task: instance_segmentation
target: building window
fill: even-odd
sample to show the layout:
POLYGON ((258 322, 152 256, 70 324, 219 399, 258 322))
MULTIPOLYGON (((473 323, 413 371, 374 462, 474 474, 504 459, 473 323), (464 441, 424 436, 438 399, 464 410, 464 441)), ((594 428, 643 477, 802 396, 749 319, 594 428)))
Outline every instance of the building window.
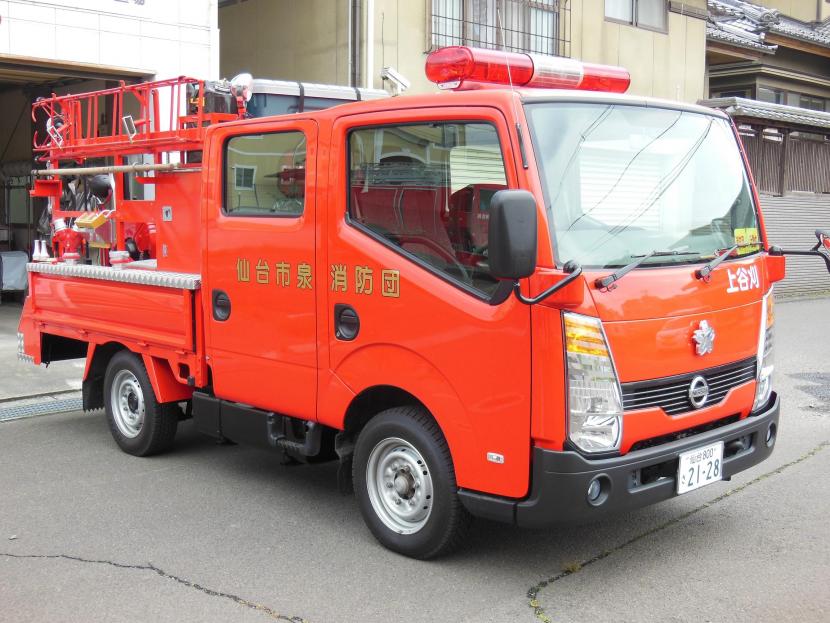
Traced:
POLYGON ((286 132, 243 135, 230 138, 225 146, 225 213, 236 216, 273 216, 296 217, 303 215, 305 190, 306 143, 303 132, 286 132))
POLYGON ((507 188, 506 172, 496 127, 484 122, 437 122, 355 129, 349 135, 349 221, 432 272, 484 298, 492 298, 499 286, 499 280, 490 275, 488 264, 489 207, 494 193, 507 188))
POLYGON ((757 99, 761 101, 778 104, 786 104, 786 94, 783 90, 760 87, 757 90, 757 99))
POLYGON ((817 111, 830 111, 830 100, 820 97, 802 94, 784 90, 765 87, 758 87, 757 92, 757 99, 761 101, 778 104, 782 104, 817 111))
POLYGON ((714 92, 712 95, 713 98, 720 98, 735 97, 746 98, 750 97, 748 89, 734 89, 730 90, 718 92, 714 92))
POLYGON ((667 32, 667 8, 665 0, 605 0, 605 15, 607 19, 633 25, 639 27, 667 32))
POLYGON ((827 100, 823 98, 805 95, 798 95, 798 106, 802 108, 823 112, 827 110, 827 100))
POLYGON ((235 190, 254 190, 254 180, 256 171, 256 167, 251 167, 240 165, 236 165, 235 170, 235 190))
POLYGON ((432 0, 432 29, 431 38, 433 46, 440 47, 459 45, 561 56, 569 56, 569 41, 561 36, 562 32, 568 30, 561 27, 561 21, 569 19, 570 5, 556 0, 432 0))

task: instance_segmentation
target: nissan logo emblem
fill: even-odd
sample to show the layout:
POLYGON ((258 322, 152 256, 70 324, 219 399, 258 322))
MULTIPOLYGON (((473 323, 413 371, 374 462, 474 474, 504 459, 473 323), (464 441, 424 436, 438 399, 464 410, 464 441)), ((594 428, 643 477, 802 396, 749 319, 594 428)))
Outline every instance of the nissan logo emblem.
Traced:
POLYGON ((688 394, 692 406, 697 409, 703 407, 707 400, 709 395, 709 387, 707 382, 703 376, 696 376, 691 381, 688 394))

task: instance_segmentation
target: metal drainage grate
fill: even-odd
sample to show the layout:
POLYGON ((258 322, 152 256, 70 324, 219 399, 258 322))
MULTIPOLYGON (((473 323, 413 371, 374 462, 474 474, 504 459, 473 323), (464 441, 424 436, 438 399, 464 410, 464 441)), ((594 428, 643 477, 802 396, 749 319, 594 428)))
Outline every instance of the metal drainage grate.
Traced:
POLYGON ((59 399, 50 399, 40 400, 36 402, 28 402, 25 404, 13 403, 15 404, 0 405, 0 422, 36 416, 73 411, 82 409, 82 399, 79 395, 78 397, 59 399))

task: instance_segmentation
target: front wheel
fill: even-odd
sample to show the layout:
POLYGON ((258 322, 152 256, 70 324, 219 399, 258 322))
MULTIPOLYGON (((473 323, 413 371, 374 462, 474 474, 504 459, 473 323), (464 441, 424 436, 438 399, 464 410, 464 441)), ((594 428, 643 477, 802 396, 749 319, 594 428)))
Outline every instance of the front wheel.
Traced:
POLYGON ((427 559, 446 554, 460 545, 466 535, 471 519, 458 498, 454 469, 446 441, 434 420, 420 407, 400 407, 385 411, 372 419, 358 436, 353 463, 353 480, 362 515, 373 535, 387 548, 414 558, 427 559))
POLYGON ((135 354, 128 351, 121 351, 114 355, 107 368, 104 386, 104 397, 105 409, 110 429, 115 441, 124 452, 137 456, 147 456, 165 451, 172 445, 176 432, 180 411, 176 403, 158 403, 143 363, 135 354))

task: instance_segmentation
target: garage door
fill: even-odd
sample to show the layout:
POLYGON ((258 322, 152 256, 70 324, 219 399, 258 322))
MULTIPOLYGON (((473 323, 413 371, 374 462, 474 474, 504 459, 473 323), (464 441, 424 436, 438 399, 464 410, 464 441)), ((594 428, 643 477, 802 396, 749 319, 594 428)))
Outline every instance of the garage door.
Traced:
MULTIPOLYGON (((760 197, 769 243, 786 249, 805 250, 815 245, 816 241, 814 231, 819 228, 830 229, 830 194, 793 194, 780 197, 765 195, 760 197)), ((804 295, 830 291, 830 276, 823 261, 818 258, 789 256, 787 260, 787 275, 784 281, 776 285, 776 290, 779 294, 796 295, 804 295)))

